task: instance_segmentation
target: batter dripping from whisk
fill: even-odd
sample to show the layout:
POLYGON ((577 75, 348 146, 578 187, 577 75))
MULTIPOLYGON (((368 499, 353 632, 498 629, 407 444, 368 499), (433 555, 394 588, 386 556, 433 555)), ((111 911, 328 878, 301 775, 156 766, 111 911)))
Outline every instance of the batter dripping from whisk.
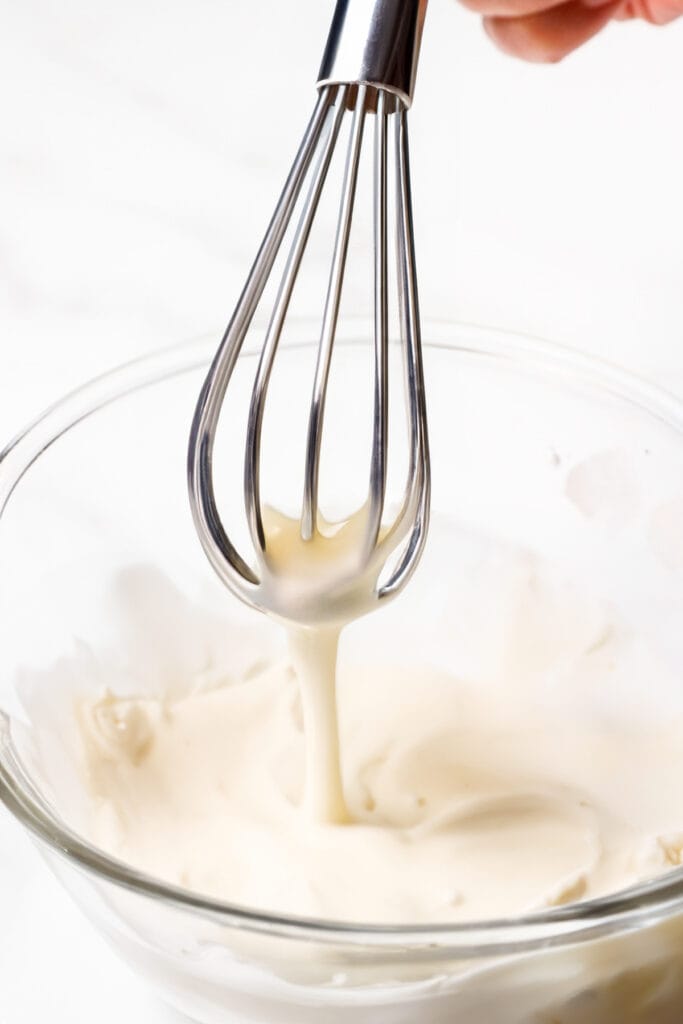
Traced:
POLYGON ((327 586, 337 587, 340 579, 347 575, 350 582, 343 618, 320 625, 295 625, 287 622, 289 650, 300 688, 306 744, 306 782, 304 808, 312 820, 340 824, 349 820, 342 784, 336 693, 336 670, 340 632, 347 623, 364 614, 376 583, 377 564, 373 560, 362 572, 358 571, 359 555, 367 528, 368 508, 363 508, 345 522, 332 524, 320 522, 313 538, 307 542, 302 539, 299 522, 267 508, 264 515, 266 534, 266 556, 272 572, 270 586, 289 590, 286 596, 278 595, 273 602, 276 606, 300 607, 302 596, 310 586, 323 596, 327 586))

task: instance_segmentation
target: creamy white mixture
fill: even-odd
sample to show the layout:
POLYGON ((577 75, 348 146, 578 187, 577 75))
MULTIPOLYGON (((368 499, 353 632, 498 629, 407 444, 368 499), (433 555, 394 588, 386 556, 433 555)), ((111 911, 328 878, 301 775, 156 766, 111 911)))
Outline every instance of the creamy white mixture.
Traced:
POLYGON ((491 726, 486 703, 445 675, 387 666, 354 671, 340 678, 341 740, 349 824, 317 824, 303 811, 306 769, 300 695, 291 666, 281 662, 249 680, 174 701, 100 699, 81 708, 81 723, 87 746, 89 782, 98 804, 92 830, 98 843, 126 861, 173 882, 241 904, 289 913, 376 922, 447 921, 515 913, 609 892, 680 863, 683 839, 680 787, 683 765, 679 728, 666 733, 644 729, 615 734, 546 722, 541 711, 491 726))
MULTIPOLYGON (((483 639, 480 678, 447 672, 427 643, 406 659, 405 637, 394 660, 384 645, 380 661, 368 648, 359 660, 343 659, 335 689, 336 630, 292 632, 289 657, 231 679, 198 689, 188 678, 186 694, 117 697, 110 692, 78 702, 78 719, 92 809, 91 837, 112 854, 155 875, 215 897, 264 910, 361 922, 446 922, 514 914, 612 892, 680 864, 683 850, 683 729, 680 716, 670 715, 667 723, 643 713, 634 698, 665 670, 624 624, 543 576, 530 557, 518 553, 479 564, 468 604, 481 604, 491 631, 488 648, 501 648, 495 668, 483 639)), ((467 600, 435 607, 440 632, 463 630, 467 600)), ((290 558, 292 549, 283 536, 275 557, 290 558)))

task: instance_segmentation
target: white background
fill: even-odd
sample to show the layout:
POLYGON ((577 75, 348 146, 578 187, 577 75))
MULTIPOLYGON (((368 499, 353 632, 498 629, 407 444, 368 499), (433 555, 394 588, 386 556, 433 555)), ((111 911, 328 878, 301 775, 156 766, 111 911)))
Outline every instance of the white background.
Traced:
MULTIPOLYGON (((51 399, 88 376, 148 349, 198 334, 227 319, 313 102, 312 87, 330 15, 332 0, 122 0, 115 4, 81 0, 0 0, 0 438, 5 439, 51 399)), ((494 52, 475 19, 448 0, 431 0, 412 128, 417 240, 424 316, 473 320, 553 337, 677 386, 683 372, 683 21, 664 30, 619 23, 564 64, 549 68, 521 65, 494 52)), ((106 1024, 123 1019, 151 1024, 178 1020, 139 987, 84 924, 5 813, 0 813, 0 1024, 106 1024)))

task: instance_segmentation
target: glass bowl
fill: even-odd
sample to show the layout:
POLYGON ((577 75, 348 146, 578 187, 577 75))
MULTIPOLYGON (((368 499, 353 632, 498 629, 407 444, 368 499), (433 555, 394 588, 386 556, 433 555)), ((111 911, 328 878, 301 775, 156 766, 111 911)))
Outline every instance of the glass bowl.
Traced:
MULTIPOLYGON (((203 340, 171 348, 106 374, 56 403, 5 450, 0 461, 0 620, 3 630, 0 684, 0 795, 7 808, 34 837, 54 872, 114 949, 170 1003, 204 1024, 342 1022, 462 1024, 678 1024, 683 1017, 683 874, 680 870, 612 896, 518 917, 448 926, 378 926, 288 917, 222 903, 160 881, 111 858, 88 842, 75 779, 56 780, 60 762, 53 738, 69 725, 68 687, 92 688, 124 625, 132 651, 138 635, 157 640, 155 657, 134 666, 142 687, 206 667, 207 652, 184 648, 181 637, 169 642, 164 603, 141 597, 122 626, 111 607, 111 584, 128 566, 159 565, 178 588, 221 615, 242 623, 251 643, 278 646, 279 630, 240 605, 214 580, 193 531, 185 490, 185 447, 192 411, 217 335, 203 340), (74 649, 86 654, 79 680, 68 679, 74 649), (50 708, 52 731, 40 725, 43 708, 50 708)), ((683 668, 683 406, 670 395, 620 370, 542 342, 467 325, 426 324, 425 369, 431 429, 434 514, 442 521, 529 550, 633 623, 675 678, 683 668)), ((406 593, 381 614, 360 624, 351 646, 371 634, 377 643, 457 657, 458 634, 451 638, 439 612, 447 604, 454 566, 429 543, 425 559, 406 593)), ((293 328, 282 355, 288 382, 273 400, 297 416, 309 398, 296 370, 314 338, 314 326, 301 321, 293 328)), ((334 370, 356 400, 366 377, 367 324, 344 322, 334 370)), ((346 409, 348 427, 333 440, 334 488, 346 494, 359 437, 353 406, 346 409)), ((683 707, 683 692, 648 677, 639 694, 609 693, 609 699, 677 712, 683 707)), ((254 355, 250 348, 241 360, 227 419, 243 417, 254 355)), ((287 485, 291 471, 274 460, 265 467, 287 485)), ((242 456, 236 442, 220 449, 227 466, 242 456)), ((239 505, 219 480, 227 514, 239 505)))

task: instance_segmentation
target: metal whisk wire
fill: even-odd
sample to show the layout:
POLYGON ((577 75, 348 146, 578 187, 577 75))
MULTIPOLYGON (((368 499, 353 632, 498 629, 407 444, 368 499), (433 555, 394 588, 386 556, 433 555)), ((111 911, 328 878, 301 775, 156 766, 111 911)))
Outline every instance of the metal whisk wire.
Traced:
POLYGON ((369 115, 374 118, 373 203, 374 260, 374 376, 371 462, 362 564, 383 567, 404 543, 405 547, 387 581, 375 587, 376 600, 398 593, 416 566, 427 532, 430 490, 429 458, 413 233, 407 122, 407 109, 412 88, 425 0, 370 0, 374 22, 386 27, 387 18, 400 27, 392 74, 372 75, 373 50, 364 50, 358 79, 344 80, 325 74, 344 61, 344 19, 361 0, 340 0, 320 76, 318 100, 254 264, 201 391, 192 426, 188 457, 189 489, 195 524, 209 561, 226 585, 249 604, 262 608, 264 578, 268 572, 260 486, 261 436, 268 388, 287 313, 346 111, 353 112, 319 343, 307 432, 301 520, 301 538, 308 541, 317 533, 320 456, 326 398, 346 264, 364 132, 369 115), (213 445, 222 404, 240 352, 307 178, 309 185, 282 274, 259 360, 248 413, 244 473, 245 510, 257 568, 252 568, 230 541, 218 511, 212 475, 213 445), (387 486, 389 324, 388 301, 388 141, 390 117, 392 121, 396 176, 396 245, 399 316, 408 409, 409 462, 407 484, 399 512, 380 538, 387 486), (412 8, 412 22, 405 22, 406 8, 412 8))

